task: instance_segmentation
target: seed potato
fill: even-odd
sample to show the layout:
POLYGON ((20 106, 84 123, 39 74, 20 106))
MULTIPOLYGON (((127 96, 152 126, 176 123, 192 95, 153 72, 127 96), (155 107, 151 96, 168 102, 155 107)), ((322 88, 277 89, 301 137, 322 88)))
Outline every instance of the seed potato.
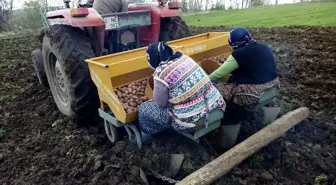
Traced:
POLYGON ((114 90, 114 91, 120 100, 122 104, 122 105, 125 110, 127 114, 134 112, 136 112, 138 110, 138 106, 142 103, 148 100, 148 99, 145 95, 145 90, 147 82, 147 80, 143 80, 134 83, 119 87, 114 90))

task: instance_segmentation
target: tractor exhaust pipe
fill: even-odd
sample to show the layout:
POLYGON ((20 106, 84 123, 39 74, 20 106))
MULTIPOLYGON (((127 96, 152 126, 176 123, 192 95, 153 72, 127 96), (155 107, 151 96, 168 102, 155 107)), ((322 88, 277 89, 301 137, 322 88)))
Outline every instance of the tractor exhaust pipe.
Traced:
POLYGON ((64 3, 66 8, 70 8, 70 0, 63 0, 64 3))

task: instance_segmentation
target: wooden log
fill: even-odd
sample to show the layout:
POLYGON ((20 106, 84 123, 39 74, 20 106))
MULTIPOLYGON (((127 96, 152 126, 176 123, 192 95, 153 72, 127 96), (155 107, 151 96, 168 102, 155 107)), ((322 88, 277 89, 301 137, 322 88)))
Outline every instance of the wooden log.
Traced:
POLYGON ((287 113, 280 118, 276 120, 261 130, 251 136, 242 142, 204 166, 191 174, 178 183, 176 185, 207 185, 213 182, 217 179, 229 172, 232 168, 239 164, 244 160, 268 144, 281 136, 291 128, 305 119, 309 116, 309 108, 303 107, 287 113))

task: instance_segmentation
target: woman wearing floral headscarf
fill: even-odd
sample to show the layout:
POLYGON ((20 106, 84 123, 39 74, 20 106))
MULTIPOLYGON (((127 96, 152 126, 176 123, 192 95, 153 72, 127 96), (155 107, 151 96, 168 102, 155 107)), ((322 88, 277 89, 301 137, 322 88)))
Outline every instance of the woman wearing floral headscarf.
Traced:
POLYGON ((147 51, 148 62, 151 68, 155 69, 154 76, 154 84, 153 101, 146 102, 140 105, 138 111, 139 123, 141 128, 143 141, 145 142, 151 139, 151 135, 170 128, 174 129, 181 132, 193 132, 196 128, 195 122, 204 117, 206 121, 205 126, 207 126, 207 118, 210 112, 220 109, 224 110, 226 106, 223 98, 218 91, 213 85, 208 76, 196 62, 191 58, 179 52, 174 52, 165 42, 160 42, 149 45, 147 51))

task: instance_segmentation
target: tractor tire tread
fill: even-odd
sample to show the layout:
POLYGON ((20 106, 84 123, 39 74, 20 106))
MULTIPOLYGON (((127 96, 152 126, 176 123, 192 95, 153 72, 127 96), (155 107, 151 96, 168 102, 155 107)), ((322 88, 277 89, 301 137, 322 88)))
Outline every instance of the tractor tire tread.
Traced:
POLYGON ((55 55, 61 65, 63 65, 69 82, 69 92, 71 101, 70 105, 73 114, 68 116, 83 117, 88 116, 88 111, 98 107, 99 104, 97 90, 95 86, 90 77, 90 73, 89 71, 88 64, 84 61, 85 59, 95 57, 95 55, 91 47, 90 40, 86 37, 81 29, 69 26, 63 25, 54 25, 56 26, 51 26, 45 34, 45 37, 49 38, 50 45, 53 49, 55 55))
POLYGON ((191 35, 188 27, 181 17, 171 17, 167 19, 166 18, 163 22, 162 20, 162 27, 160 37, 160 41, 164 41, 166 42, 183 38, 188 37, 191 35))

